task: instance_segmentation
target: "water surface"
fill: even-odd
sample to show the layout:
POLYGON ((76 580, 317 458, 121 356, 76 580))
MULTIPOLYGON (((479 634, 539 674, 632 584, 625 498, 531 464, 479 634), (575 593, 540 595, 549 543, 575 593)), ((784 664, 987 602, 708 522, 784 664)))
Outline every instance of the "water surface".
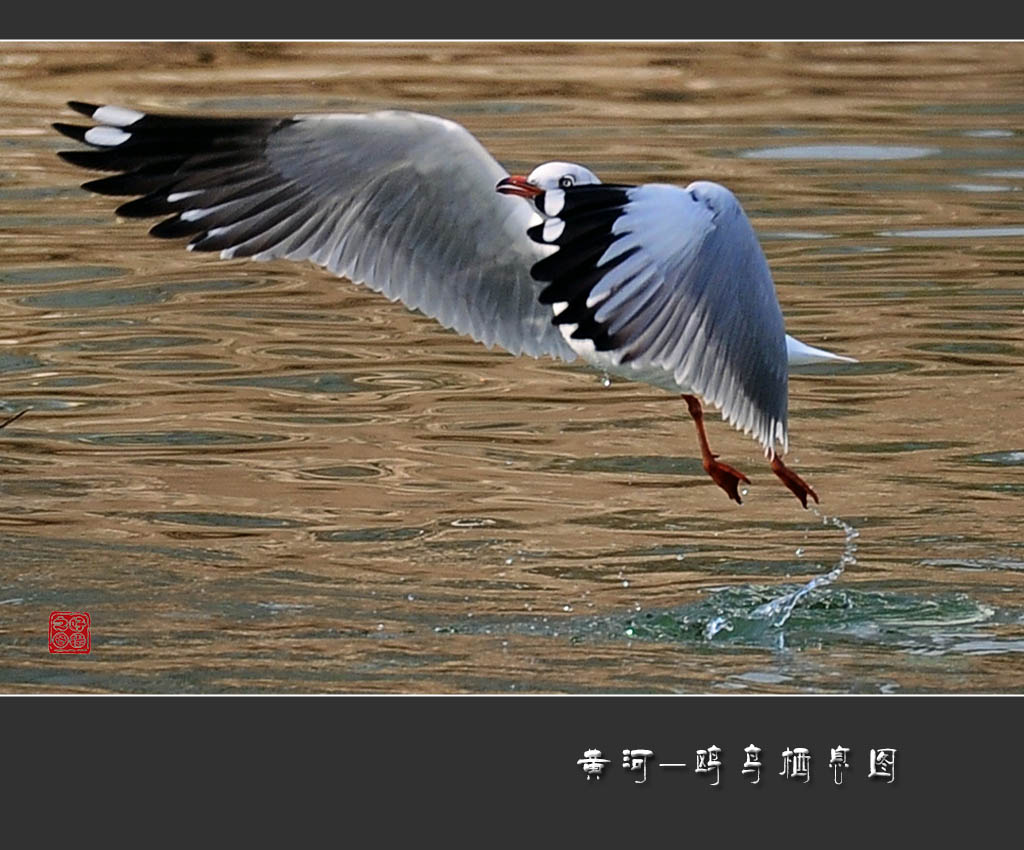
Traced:
POLYGON ((32 408, 0 432, 0 689, 5 691, 248 692, 903 693, 1024 691, 1024 274, 1024 45, 1014 44, 568 44, 6 44, 0 60, 0 418, 32 408), (308 265, 214 260, 147 237, 145 223, 114 220, 111 201, 77 189, 87 176, 54 156, 68 145, 48 125, 69 118, 68 98, 182 112, 271 114, 403 107, 461 121, 513 172, 552 158, 579 160, 614 182, 720 180, 739 194, 764 243, 791 334, 860 359, 857 365, 809 369, 791 381, 791 463, 822 495, 819 512, 806 511, 774 480, 754 442, 710 417, 713 448, 754 480, 740 508, 705 478, 684 403, 667 394, 547 360, 516 359, 440 328, 433 321, 308 265), (47 652, 46 625, 51 610, 89 611, 94 631, 89 656, 57 656, 47 652))

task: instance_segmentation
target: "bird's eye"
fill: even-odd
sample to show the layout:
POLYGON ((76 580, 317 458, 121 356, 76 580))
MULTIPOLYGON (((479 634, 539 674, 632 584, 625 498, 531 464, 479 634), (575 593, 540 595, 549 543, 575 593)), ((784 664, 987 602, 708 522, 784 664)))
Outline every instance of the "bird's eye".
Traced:
POLYGON ((571 175, 565 175, 560 177, 558 181, 559 188, 563 189, 567 189, 573 186, 575 181, 571 175))

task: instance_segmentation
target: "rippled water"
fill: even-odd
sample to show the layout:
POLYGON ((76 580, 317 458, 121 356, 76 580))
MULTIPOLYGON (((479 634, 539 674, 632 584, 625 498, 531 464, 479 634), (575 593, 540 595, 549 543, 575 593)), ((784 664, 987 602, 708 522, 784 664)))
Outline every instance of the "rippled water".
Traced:
POLYGON ((0 419, 31 409, 0 431, 0 686, 4 691, 693 692, 1019 692, 1024 690, 1024 379, 1024 45, 91 44, 4 44, 0 59, 0 419), (111 202, 77 189, 86 177, 54 156, 69 145, 49 129, 69 98, 175 111, 271 114, 398 107, 434 112, 463 122, 514 172, 551 158, 581 160, 611 181, 718 179, 739 194, 765 244, 790 333, 860 359, 858 364, 807 370, 791 382, 791 461, 823 497, 818 512, 805 511, 773 478, 754 442, 709 418, 712 446, 754 480, 740 508, 705 478, 684 404, 670 395, 546 360, 515 359, 443 330, 432 321, 308 265, 215 261, 148 238, 142 222, 115 222, 111 202), (52 610, 89 611, 93 630, 90 655, 49 655, 46 628, 52 610))

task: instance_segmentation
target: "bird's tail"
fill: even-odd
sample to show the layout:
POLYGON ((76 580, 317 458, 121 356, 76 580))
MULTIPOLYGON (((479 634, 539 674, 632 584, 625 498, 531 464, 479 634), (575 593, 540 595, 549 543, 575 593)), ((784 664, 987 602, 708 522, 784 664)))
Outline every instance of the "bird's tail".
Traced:
POLYGON ((825 362, 858 362, 853 358, 840 355, 808 345, 787 334, 786 338, 788 362, 789 366, 799 366, 825 362))

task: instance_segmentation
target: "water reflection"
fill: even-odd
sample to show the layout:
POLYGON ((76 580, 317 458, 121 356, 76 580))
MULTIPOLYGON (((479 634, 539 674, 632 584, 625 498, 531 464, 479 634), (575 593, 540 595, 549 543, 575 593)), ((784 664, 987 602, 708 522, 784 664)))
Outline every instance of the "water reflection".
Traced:
POLYGON ((1024 544, 1020 532, 1023 339, 1019 192, 1024 185, 1019 45, 316 45, 10 45, 0 78, 9 108, 0 118, 5 161, 0 190, 0 424, 0 690, 235 691, 911 692, 1024 690, 1024 544), (72 97, 159 109, 265 113, 398 107, 441 113, 464 123, 513 171, 556 157, 585 162, 611 180, 721 180, 739 194, 763 238, 791 334, 860 359, 850 366, 805 368, 791 383, 792 462, 823 496, 823 512, 859 532, 855 563, 846 532, 801 509, 766 476, 756 445, 712 420, 715 449, 754 479, 740 509, 705 479, 682 404, 664 394, 577 368, 490 352, 387 300, 306 266, 214 261, 147 238, 139 222, 114 223, 109 202, 77 190, 81 177, 53 155, 64 145, 48 128, 72 97), (93 653, 55 663, 42 647, 50 610, 89 610, 94 624, 93 653))

